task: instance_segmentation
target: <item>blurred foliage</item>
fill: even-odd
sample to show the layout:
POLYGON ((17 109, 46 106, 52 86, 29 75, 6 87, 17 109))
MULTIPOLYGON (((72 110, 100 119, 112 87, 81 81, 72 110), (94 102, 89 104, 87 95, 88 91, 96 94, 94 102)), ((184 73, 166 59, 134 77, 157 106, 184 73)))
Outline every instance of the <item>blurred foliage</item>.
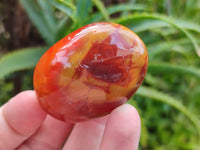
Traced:
POLYGON ((101 21, 107 21, 119 23, 128 27, 138 34, 143 40, 147 47, 149 55, 149 66, 148 71, 142 86, 135 95, 129 102, 137 108, 141 116, 142 130, 139 150, 147 150, 151 149, 156 150, 195 150, 200 149, 200 92, 200 57, 200 50, 199 46, 200 42, 200 0, 130 0, 125 3, 114 4, 107 6, 99 0, 19 0, 33 23, 46 43, 43 47, 31 47, 3 55, 0 52, 0 103, 1 105, 9 99, 13 88, 13 83, 9 81, 12 76, 16 76, 23 69, 22 90, 32 89, 32 74, 33 68, 44 51, 60 39, 78 28, 89 23, 101 21))

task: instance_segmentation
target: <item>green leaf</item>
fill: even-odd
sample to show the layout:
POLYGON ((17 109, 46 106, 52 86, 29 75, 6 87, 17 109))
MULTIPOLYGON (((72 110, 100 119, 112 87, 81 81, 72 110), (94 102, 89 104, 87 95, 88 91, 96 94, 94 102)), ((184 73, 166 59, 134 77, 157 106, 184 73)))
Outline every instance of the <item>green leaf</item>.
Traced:
POLYGON ((153 73, 160 73, 164 74, 175 73, 181 75, 191 75, 197 78, 198 79, 200 79, 200 69, 193 66, 187 66, 179 65, 164 63, 149 63, 148 68, 148 72, 153 73))
POLYGON ((146 82, 149 86, 150 84, 152 88, 153 87, 159 89, 168 89, 169 87, 169 86, 166 82, 161 79, 156 77, 157 76, 150 75, 152 74, 147 73, 145 76, 145 80, 144 78, 145 84, 146 82))
MULTIPOLYGON (((118 12, 125 11, 141 10, 144 10, 145 8, 145 6, 143 5, 136 4, 132 5, 128 4, 120 4, 112 6, 111 6, 107 8, 107 11, 109 15, 111 15, 118 12)), ((92 17, 88 18, 87 24, 94 22, 97 22, 102 20, 103 18, 102 14, 98 12, 96 13, 90 16, 92 17)))
POLYGON ((177 24, 181 27, 185 29, 200 33, 200 26, 194 23, 182 20, 179 20, 175 21, 176 23, 177 24))
POLYGON ((49 0, 37 0, 37 1, 40 6, 42 10, 42 13, 46 22, 46 23, 49 27, 49 28, 54 34, 55 30, 57 23, 55 16, 54 11, 50 3, 49 4, 49 0))
POLYGON ((139 107, 137 103, 138 102, 133 99, 133 98, 131 99, 130 99, 127 103, 135 107, 139 114, 141 122, 141 134, 142 136, 140 138, 140 143, 143 147, 147 146, 149 136, 148 133, 147 126, 145 124, 145 119, 142 115, 142 111, 139 107))
POLYGON ((4 78, 4 77, 10 73, 21 70, 26 69, 27 69, 31 68, 35 66, 39 59, 42 55, 47 49, 47 47, 37 47, 35 48, 30 48, 20 49, 9 53, 4 55, 0 58, 0 79, 4 78))
POLYGON ((149 60, 153 60, 153 59, 155 56, 167 51, 170 52, 174 51, 181 54, 186 58, 188 57, 187 53, 183 51, 184 49, 184 48, 180 50, 174 49, 173 48, 173 47, 180 46, 182 44, 189 44, 190 42, 188 38, 185 38, 176 40, 171 41, 173 40, 166 42, 167 41, 161 42, 159 41, 150 45, 148 45, 148 50, 149 60))
MULTIPOLYGON (((166 22, 164 22, 161 20, 155 20, 149 19, 151 20, 146 19, 144 20, 139 21, 139 24, 138 21, 133 24, 131 24, 131 29, 135 31, 133 32, 141 32, 152 29, 167 27, 170 27, 170 24, 166 22)), ((182 20, 173 20, 176 24, 182 28, 193 31, 199 33, 200 33, 200 26, 194 23, 189 22, 182 20)), ((139 19, 138 17, 137 19, 139 19)))
POLYGON ((78 19, 78 21, 80 25, 80 26, 84 25, 85 20, 88 18, 89 14, 89 12, 90 12, 92 8, 92 4, 91 0, 77 0, 77 13, 76 15, 78 19))
MULTIPOLYGON (((159 20, 165 22, 181 31, 183 33, 189 38, 193 45, 198 56, 200 57, 200 49, 198 43, 193 35, 188 31, 182 27, 178 24, 176 22, 174 18, 170 18, 166 16, 162 15, 154 14, 134 14, 136 15, 131 15, 127 17, 123 18, 121 18, 113 20, 115 22, 120 24, 129 25, 133 25, 137 19, 137 21, 140 20, 138 21, 145 20, 151 20, 149 19, 155 20, 159 20)), ((146 27, 148 27, 147 25, 146 27)))
POLYGON ((34 0, 20 0, 20 2, 26 11, 31 20, 36 27, 40 33, 41 37, 42 36, 46 42, 47 43, 51 45, 52 44, 56 41, 54 41, 54 36, 50 29, 48 28, 48 24, 46 23, 42 13, 38 6, 38 4, 37 6, 34 0))
POLYGON ((137 11, 141 10, 145 10, 146 6, 145 8, 145 5, 137 4, 117 4, 119 5, 115 5, 108 7, 107 12, 108 10, 109 14, 113 14, 118 12, 129 11, 137 10, 137 11))
POLYGON ((140 87, 138 91, 137 91, 135 95, 138 95, 144 97, 151 98, 151 99, 159 101, 169 105, 175 108, 179 111, 183 113, 193 124, 195 127, 197 131, 199 142, 200 140, 200 124, 198 116, 197 116, 192 112, 185 107, 184 105, 179 102, 179 100, 172 97, 166 94, 161 92, 154 89, 143 86, 141 87, 140 87))
POLYGON ((73 3, 67 1, 61 0, 49 0, 52 5, 56 8, 64 13, 68 16, 75 22, 76 20, 75 16, 76 10, 76 8, 73 4, 73 3))
POLYGON ((131 25, 130 29, 137 33, 142 32, 148 30, 149 30, 165 27, 169 27, 170 25, 165 22, 158 20, 145 20, 137 22, 135 24, 131 25))
POLYGON ((61 18, 63 19, 59 21, 56 28, 55 29, 56 32, 55 37, 56 41, 60 40, 62 38, 68 34, 66 33, 71 31, 70 30, 71 26, 67 23, 70 22, 69 17, 67 16, 63 17, 65 18, 61 18))
POLYGON ((102 1, 98 0, 92 0, 92 1, 94 4, 99 10, 106 21, 109 21, 110 19, 110 17, 102 1))

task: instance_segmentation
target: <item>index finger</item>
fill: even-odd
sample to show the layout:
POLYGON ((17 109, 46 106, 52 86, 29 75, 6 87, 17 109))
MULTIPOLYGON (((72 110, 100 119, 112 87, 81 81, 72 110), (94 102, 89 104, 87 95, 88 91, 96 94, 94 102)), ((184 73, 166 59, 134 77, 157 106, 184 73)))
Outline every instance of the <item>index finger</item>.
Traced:
POLYGON ((19 94, 14 97, 7 103, 1 107, 0 108, 0 149, 4 150, 12 150, 19 146, 19 145, 33 134, 41 125, 46 117, 46 113, 42 110, 37 101, 36 95, 34 91, 26 91, 19 94))

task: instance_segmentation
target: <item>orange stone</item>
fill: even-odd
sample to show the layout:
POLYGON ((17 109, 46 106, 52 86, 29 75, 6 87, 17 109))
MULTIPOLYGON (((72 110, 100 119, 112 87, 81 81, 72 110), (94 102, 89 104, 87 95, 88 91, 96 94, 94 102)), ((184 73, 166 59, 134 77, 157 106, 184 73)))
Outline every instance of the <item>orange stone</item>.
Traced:
POLYGON ((133 95, 142 83, 146 73, 148 65, 148 56, 146 47, 140 38, 131 30, 119 24, 103 22, 98 22, 87 25, 77 30, 60 40, 47 51, 41 58, 36 66, 34 73, 34 88, 37 94, 39 102, 44 110, 55 118, 68 122, 75 122, 84 121, 93 118, 99 117, 110 113, 115 108, 127 102, 133 95))

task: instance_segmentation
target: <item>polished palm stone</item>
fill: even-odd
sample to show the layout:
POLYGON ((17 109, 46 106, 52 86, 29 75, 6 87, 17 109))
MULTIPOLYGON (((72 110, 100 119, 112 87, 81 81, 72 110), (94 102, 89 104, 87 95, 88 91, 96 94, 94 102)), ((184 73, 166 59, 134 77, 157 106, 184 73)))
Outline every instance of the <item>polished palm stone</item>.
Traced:
POLYGON ((34 88, 37 94, 39 102, 44 110, 56 118, 64 121, 75 122, 83 121, 105 115, 109 113, 115 108, 122 104, 126 103, 134 94, 141 84, 146 74, 148 63, 148 56, 146 48, 141 39, 131 30, 119 24, 103 22, 98 22, 87 25, 77 30, 60 40, 47 51, 41 58, 36 66, 34 73, 34 88))

